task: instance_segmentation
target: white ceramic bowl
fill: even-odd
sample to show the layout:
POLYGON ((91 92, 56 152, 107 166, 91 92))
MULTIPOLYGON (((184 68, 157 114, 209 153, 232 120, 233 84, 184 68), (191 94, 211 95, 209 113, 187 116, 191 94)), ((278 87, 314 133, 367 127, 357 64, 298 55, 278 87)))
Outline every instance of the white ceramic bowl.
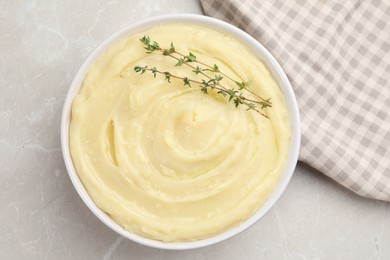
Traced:
POLYGON ((70 177, 78 193, 90 210, 104 223, 119 234, 131 240, 141 244, 157 248, 182 250, 180 249, 192 249, 214 244, 227 239, 241 232, 253 224, 269 211, 270 208, 274 205, 285 189, 288 184, 296 166, 300 144, 300 122, 298 108, 292 88, 284 72, 278 63, 268 51, 263 46, 250 36, 236 27, 222 21, 204 16, 198 15, 180 14, 182 15, 169 15, 156 17, 138 22, 126 27, 115 33, 94 50, 81 67, 75 77, 71 85, 64 104, 61 125, 61 143, 65 164, 70 177), (95 205, 85 189, 76 172, 71 157, 69 147, 69 128, 71 117, 71 107, 73 99, 79 91, 86 73, 89 68, 102 53, 115 42, 124 37, 132 35, 146 30, 157 25, 166 24, 172 23, 187 23, 201 25, 213 28, 219 31, 228 33, 238 39, 247 46, 266 64, 276 80, 284 95, 287 105, 292 126, 292 130, 291 143, 288 157, 288 161, 276 188, 272 194, 259 210, 251 217, 241 224, 231 229, 217 235, 201 240, 190 242, 186 242, 166 243, 146 238, 140 236, 125 230, 115 222, 95 205))

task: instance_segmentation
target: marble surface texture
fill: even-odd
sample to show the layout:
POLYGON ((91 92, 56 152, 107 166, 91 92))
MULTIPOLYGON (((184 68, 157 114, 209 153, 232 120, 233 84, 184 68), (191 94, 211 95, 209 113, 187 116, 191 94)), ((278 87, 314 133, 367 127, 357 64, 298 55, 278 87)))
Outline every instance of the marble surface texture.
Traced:
POLYGON ((63 163, 60 145, 60 119, 63 102, 71 81, 83 61, 92 50, 108 36, 122 27, 138 20, 160 14, 177 13, 203 13, 199 0, 145 0, 141 1, 129 0, 96 1, 0 0, 0 89, 0 259, 390 259, 390 214, 389 203, 365 199, 352 193, 310 168, 299 164, 289 186, 283 196, 269 213, 252 227, 235 237, 219 244, 201 249, 185 251, 164 251, 139 245, 121 237, 102 224, 87 208, 80 199, 70 181, 63 163))

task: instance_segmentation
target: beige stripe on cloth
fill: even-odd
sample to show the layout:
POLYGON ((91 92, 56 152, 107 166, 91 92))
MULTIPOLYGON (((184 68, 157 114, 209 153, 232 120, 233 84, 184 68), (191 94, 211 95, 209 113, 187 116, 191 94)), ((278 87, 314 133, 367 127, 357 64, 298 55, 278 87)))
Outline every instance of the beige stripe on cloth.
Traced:
POLYGON ((300 160, 317 169, 341 184, 362 196, 383 200, 390 201, 390 21, 390 1, 353 1, 349 0, 343 1, 332 0, 328 1, 236 0, 201 0, 205 13, 235 25, 247 32, 265 46, 279 62, 287 74, 296 94, 301 113, 302 141, 300 160))

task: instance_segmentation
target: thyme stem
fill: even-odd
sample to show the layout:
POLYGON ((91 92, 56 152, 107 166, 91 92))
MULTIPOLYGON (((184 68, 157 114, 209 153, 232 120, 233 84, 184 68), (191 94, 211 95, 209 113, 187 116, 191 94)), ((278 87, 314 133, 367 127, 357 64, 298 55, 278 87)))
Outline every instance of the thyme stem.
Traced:
POLYGON ((161 71, 154 67, 150 68, 147 66, 135 66, 134 71, 142 74, 149 70, 155 78, 157 74, 164 75, 166 80, 170 83, 170 79, 173 78, 178 80, 182 80, 185 86, 191 87, 191 83, 199 85, 198 86, 203 93, 208 94, 209 89, 213 90, 227 98, 229 102, 232 101, 237 108, 241 103, 246 106, 248 110, 253 110, 265 117, 268 118, 267 115, 259 110, 258 105, 262 111, 262 109, 273 106, 269 99, 265 99, 261 97, 248 87, 251 85, 252 81, 241 82, 235 80, 224 72, 222 72, 216 64, 212 66, 201 61, 197 60, 196 56, 190 52, 187 56, 175 50, 175 44, 171 43, 170 48, 161 48, 159 44, 155 41, 151 41, 148 36, 144 36, 139 40, 142 42, 147 53, 153 53, 154 51, 158 51, 162 53, 162 55, 167 56, 177 61, 176 66, 185 65, 192 69, 192 71, 195 75, 199 74, 205 77, 207 79, 197 80, 186 77, 182 77, 174 75, 167 71, 161 71), (236 84, 237 88, 232 88, 230 89, 224 86, 221 82, 224 77, 236 84), (246 91, 257 99, 254 99, 246 97, 242 91, 246 91), (207 71, 214 73, 214 78, 205 72, 207 71), (204 67, 195 66, 190 63, 195 63, 203 66, 204 67))

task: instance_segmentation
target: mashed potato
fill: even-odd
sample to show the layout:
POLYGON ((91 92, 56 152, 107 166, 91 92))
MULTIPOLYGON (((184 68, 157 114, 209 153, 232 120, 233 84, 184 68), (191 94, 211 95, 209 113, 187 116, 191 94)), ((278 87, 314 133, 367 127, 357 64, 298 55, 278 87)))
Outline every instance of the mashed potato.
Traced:
MULTIPOLYGON (((205 238, 227 230, 252 216, 272 193, 284 168, 290 142, 291 127, 283 97, 277 84, 263 63, 238 41, 230 36, 206 27, 186 24, 170 24, 157 27, 121 40, 108 49, 90 68, 72 105, 72 114, 69 137, 71 154, 78 175, 96 205, 124 228, 141 236, 166 242, 189 241, 205 238), (168 48, 172 41, 181 53, 194 53, 197 59, 212 65, 217 64, 221 71, 240 81, 252 80, 251 90, 259 95, 271 99, 273 107, 265 109, 268 119, 253 111, 246 111, 245 106, 236 107, 219 94, 211 92, 207 95, 203 93, 193 84, 192 88, 183 85, 183 81, 172 79, 170 84, 161 75, 154 78, 151 73, 139 74, 132 70, 137 65, 155 67, 176 75, 195 77, 187 66, 174 66, 176 61, 157 52, 147 55, 139 39, 146 35, 168 48)), ((233 88, 234 82, 223 79, 223 84, 233 88)))

